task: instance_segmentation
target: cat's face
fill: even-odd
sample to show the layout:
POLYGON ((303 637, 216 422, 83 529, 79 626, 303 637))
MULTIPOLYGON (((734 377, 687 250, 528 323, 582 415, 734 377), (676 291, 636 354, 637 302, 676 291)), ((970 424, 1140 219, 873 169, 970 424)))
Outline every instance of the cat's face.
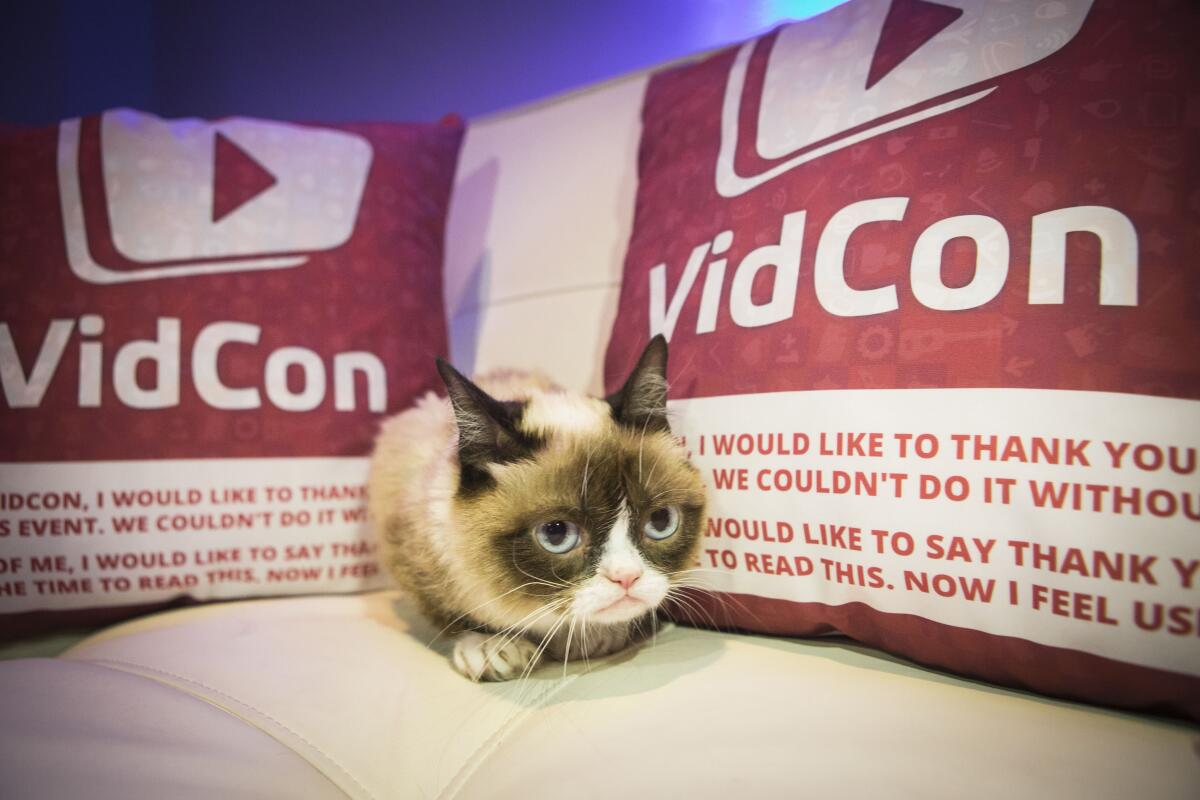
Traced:
MULTIPOLYGON (((615 423, 600 402, 596 402, 594 424, 583 430, 548 432, 532 458, 494 466, 494 485, 460 501, 460 518, 469 526, 473 552, 496 593, 512 591, 545 604, 554 601, 561 611, 594 622, 619 622, 646 614, 663 602, 673 577, 692 565, 704 521, 704 490, 699 478, 668 433, 648 432, 644 437, 615 423)), ((537 416, 540 397, 530 401, 529 416, 537 416)))
POLYGON ((652 344, 622 392, 605 401, 564 393, 537 393, 521 404, 487 402, 487 396, 455 394, 454 378, 448 379, 460 427, 461 482, 455 507, 473 570, 509 611, 545 623, 568 617, 592 624, 616 624, 642 617, 654 610, 694 564, 705 521, 705 490, 699 475, 669 431, 665 418, 665 343, 652 344))

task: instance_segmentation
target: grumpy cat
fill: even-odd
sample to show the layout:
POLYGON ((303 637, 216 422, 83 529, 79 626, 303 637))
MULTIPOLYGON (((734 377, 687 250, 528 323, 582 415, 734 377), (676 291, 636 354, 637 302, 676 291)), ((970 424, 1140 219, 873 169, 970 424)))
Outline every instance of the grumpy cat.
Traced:
POLYGON ((412 408, 386 421, 376 442, 369 482, 369 511, 380 542, 381 564, 434 622, 455 637, 452 664, 471 680, 505 680, 522 676, 547 657, 562 661, 600 656, 625 648, 654 630, 658 607, 686 582, 695 562, 705 520, 705 490, 699 475, 671 433, 666 413, 667 344, 660 335, 650 341, 621 390, 604 400, 566 391, 537 375, 495 372, 473 382, 439 359, 438 367, 449 397, 427 394, 412 408))

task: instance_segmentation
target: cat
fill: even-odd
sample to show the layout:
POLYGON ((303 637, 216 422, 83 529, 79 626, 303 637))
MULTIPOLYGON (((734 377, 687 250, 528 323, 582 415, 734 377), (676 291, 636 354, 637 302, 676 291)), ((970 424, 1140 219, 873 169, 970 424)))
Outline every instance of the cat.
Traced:
POLYGON ((666 410, 667 344, 659 335, 649 342, 621 390, 604 400, 566 391, 536 373, 493 373, 473 383, 440 358, 436 363, 449 397, 429 394, 382 425, 372 458, 368 485, 369 513, 379 540, 381 563, 426 615, 454 639, 452 665, 474 681, 504 681, 527 674, 543 659, 588 659, 621 650, 654 632, 661 603, 685 582, 695 563, 705 521, 707 496, 699 473, 670 431, 666 410))

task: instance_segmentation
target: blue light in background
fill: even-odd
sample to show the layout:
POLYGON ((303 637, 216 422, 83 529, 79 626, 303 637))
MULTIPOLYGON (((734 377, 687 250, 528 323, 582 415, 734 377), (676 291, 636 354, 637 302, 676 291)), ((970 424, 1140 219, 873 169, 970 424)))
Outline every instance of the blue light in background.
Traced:
POLYGON ((821 13, 842 3, 847 0, 761 0, 761 18, 764 25, 770 26, 790 20, 804 19, 821 13))
POLYGON ((564 3, 560 0, 508 0, 504 3, 430 3, 419 0, 336 4, 323 0, 109 0, 28 0, 14 3, 0 28, 0 74, 5 75, 5 91, 0 93, 0 121, 37 125, 117 106, 133 106, 171 117, 244 115, 290 119, 436 119, 449 109, 471 117, 506 110, 583 86, 718 49, 753 37, 786 22, 811 17, 840 4, 837 0, 611 0, 600 3, 564 3))
POLYGON ((724 0, 692 0, 687 6, 689 12, 683 19, 691 30, 691 38, 696 42, 696 49, 705 49, 742 40, 763 33, 784 23, 813 17, 843 3, 848 0, 741 0, 735 3, 724 0))

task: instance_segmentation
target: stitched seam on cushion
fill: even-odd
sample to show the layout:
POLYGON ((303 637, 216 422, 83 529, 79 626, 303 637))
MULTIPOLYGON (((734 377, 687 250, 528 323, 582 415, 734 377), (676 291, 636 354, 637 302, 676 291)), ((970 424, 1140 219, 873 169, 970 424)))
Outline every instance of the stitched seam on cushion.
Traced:
MULTIPOLYGON (((235 705, 245 707, 260 715, 308 746, 343 774, 352 783, 362 791, 363 795, 374 800, 374 795, 339 762, 305 737, 270 714, 257 707, 202 682, 179 675, 169 671, 134 663, 108 659, 88 659, 87 662, 110 667, 120 671, 139 673, 147 672, 165 676, 192 686, 198 687, 221 697, 235 705)), ((285 744, 276 737, 272 736, 275 741, 285 744)), ((199 695, 198 699, 206 699, 199 695)), ((294 748, 287 748, 295 752, 294 748)))
POLYGON ((510 295, 462 306, 453 312, 455 318, 466 315, 475 315, 493 307, 519 303, 531 300, 547 299, 565 295, 574 294, 619 287, 622 283, 618 280, 608 280, 601 282, 594 282, 580 285, 533 291, 510 295))
POLYGON ((493 753, 512 731, 535 711, 545 706, 547 701, 576 680, 579 675, 571 675, 550 687, 531 705, 508 719, 488 737, 467 757, 451 779, 438 795, 438 800, 453 800, 461 791, 466 782, 489 756, 493 753))

